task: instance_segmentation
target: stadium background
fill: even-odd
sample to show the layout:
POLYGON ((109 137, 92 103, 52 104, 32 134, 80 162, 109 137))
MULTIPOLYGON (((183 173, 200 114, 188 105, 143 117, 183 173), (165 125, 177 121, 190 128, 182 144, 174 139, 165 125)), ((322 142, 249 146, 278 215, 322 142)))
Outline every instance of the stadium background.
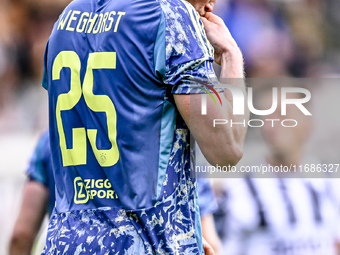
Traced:
MULTIPOLYGON (((44 48, 52 27, 68 0, 0 0, 0 254, 8 254, 8 243, 21 200, 21 193, 25 177, 24 173, 31 154, 41 133, 47 128, 47 93, 40 85, 42 72, 44 48)), ((218 0, 214 11, 224 19, 242 50, 245 58, 247 77, 307 77, 311 78, 330 77, 340 77, 340 2, 336 0, 218 0)), ((311 139, 311 145, 324 145, 321 157, 328 161, 339 159, 340 149, 339 121, 336 115, 326 115, 319 108, 314 106, 317 114, 320 118, 311 139), (322 124, 327 122, 327 131, 322 124)), ((317 92, 316 105, 321 105, 327 102, 336 102, 340 94, 340 86, 319 88, 317 92)), ((250 131, 247 136, 245 153, 253 150, 253 146, 258 142, 258 133, 250 131)), ((335 114, 340 107, 334 106, 335 114)), ((317 146, 310 146, 312 151, 317 146)))

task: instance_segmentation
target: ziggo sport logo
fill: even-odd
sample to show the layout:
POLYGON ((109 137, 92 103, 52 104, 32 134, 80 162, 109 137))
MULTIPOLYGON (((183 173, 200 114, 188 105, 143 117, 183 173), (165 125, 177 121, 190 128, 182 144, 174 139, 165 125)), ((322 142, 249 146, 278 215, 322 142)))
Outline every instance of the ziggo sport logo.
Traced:
POLYGON ((84 179, 83 181, 81 177, 76 177, 74 180, 74 203, 77 204, 83 204, 87 203, 90 199, 95 199, 96 197, 100 199, 118 199, 118 197, 114 190, 113 191, 112 186, 108 179, 84 179))
MULTIPOLYGON (((311 97, 310 91, 304 88, 290 87, 281 87, 281 115, 283 116, 287 115, 287 105, 295 105, 305 116, 309 116, 313 115, 302 105, 310 101, 311 97), (286 97, 288 93, 303 94, 305 97, 291 99, 286 97)), ((276 119, 250 119, 247 124, 245 119, 241 122, 233 122, 233 120, 221 119, 213 119, 213 126, 220 125, 224 125, 229 123, 231 127, 234 125, 241 125, 246 126, 246 124, 251 127, 262 127, 266 121, 271 123, 273 128, 275 122, 280 121, 282 126, 287 127, 294 127, 298 125, 297 119, 282 119, 284 120, 276 119), (254 122, 259 122, 261 125, 253 125, 254 122), (293 123, 292 125, 288 125, 288 123, 293 123)), ((231 92, 233 101, 233 115, 245 115, 245 97, 243 91, 236 86, 224 84, 218 84, 217 88, 222 88, 227 89, 231 92)), ((253 89, 249 86, 247 89, 247 105, 250 112, 256 115, 263 116, 269 115, 275 112, 278 106, 278 88, 274 87, 272 89, 272 104, 270 109, 264 110, 255 109, 253 102, 253 89)), ((201 115, 207 115, 207 95, 208 93, 213 100, 216 106, 217 104, 213 95, 205 88, 200 87, 199 89, 203 90, 206 94, 201 94, 201 115)), ((220 105, 223 106, 222 101, 216 90, 211 86, 206 84, 202 84, 212 91, 220 101, 220 105)))

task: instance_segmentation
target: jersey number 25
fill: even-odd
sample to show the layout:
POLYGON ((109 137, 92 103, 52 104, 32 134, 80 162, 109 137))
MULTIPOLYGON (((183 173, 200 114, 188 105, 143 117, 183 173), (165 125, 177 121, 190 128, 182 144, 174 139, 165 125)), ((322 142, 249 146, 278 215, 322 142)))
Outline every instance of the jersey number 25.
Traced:
POLYGON ((80 76, 81 62, 76 52, 72 51, 62 51, 56 57, 53 63, 52 70, 52 80, 59 80, 62 68, 70 68, 71 73, 70 78, 70 89, 68 93, 60 94, 57 99, 56 112, 56 118, 58 131, 59 135, 63 166, 84 165, 87 163, 87 138, 88 138, 95 156, 99 164, 103 167, 107 167, 116 164, 119 158, 119 152, 116 140, 116 123, 117 119, 115 107, 111 99, 106 95, 97 95, 93 94, 93 69, 116 69, 116 52, 100 52, 90 53, 88 59, 86 71, 82 87, 80 76), (88 107, 95 112, 105 112, 107 119, 108 138, 111 144, 111 148, 106 150, 100 150, 96 148, 97 129, 73 128, 72 133, 73 137, 72 148, 68 149, 66 145, 66 140, 61 115, 61 111, 71 110, 80 100, 82 93, 88 107))

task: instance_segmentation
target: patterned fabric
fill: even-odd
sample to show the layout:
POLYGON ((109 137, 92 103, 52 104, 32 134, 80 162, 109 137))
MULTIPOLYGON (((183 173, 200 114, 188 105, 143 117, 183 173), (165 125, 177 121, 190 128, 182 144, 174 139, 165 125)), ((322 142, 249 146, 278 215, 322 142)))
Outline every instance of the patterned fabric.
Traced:
MULTIPOLYGON (((166 72, 163 80, 165 84, 175 85, 171 92, 175 94, 182 94, 205 93, 200 88, 204 87, 203 83, 212 84, 219 84, 212 67, 213 58, 214 54, 214 50, 210 43, 207 39, 203 25, 199 15, 195 10, 192 5, 185 1, 174 1, 160 0, 166 23, 165 31, 166 55, 166 72), (195 54, 195 58, 191 57, 195 54)), ((224 90, 218 89, 218 93, 224 90)))
POLYGON ((178 129, 174 149, 172 152, 170 160, 174 168, 173 174, 179 173, 181 177, 179 185, 176 183, 172 184, 177 186, 172 194, 167 194, 169 185, 168 180, 172 177, 166 176, 163 186, 163 199, 152 207, 140 210, 126 210, 118 208, 102 208, 61 213, 54 212, 50 221, 47 237, 47 244, 42 254, 116 254, 120 253, 127 254, 200 254, 200 248, 197 243, 197 232, 195 229, 195 219, 197 215, 198 206, 195 199, 196 193, 196 184, 194 180, 190 178, 189 163, 185 156, 181 153, 189 145, 186 140, 188 137, 188 131, 184 129, 178 129), (180 166, 185 165, 185 170, 180 166))

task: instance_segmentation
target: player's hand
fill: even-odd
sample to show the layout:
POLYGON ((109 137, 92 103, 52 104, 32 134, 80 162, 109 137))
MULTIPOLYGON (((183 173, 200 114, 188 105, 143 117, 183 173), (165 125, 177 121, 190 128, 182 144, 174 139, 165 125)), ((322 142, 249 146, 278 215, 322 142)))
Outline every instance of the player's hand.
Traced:
POLYGON ((221 66, 222 58, 230 59, 231 58, 241 58, 242 60, 242 55, 240 50, 237 44, 234 39, 231 35, 223 20, 219 17, 210 12, 206 12, 205 16, 201 18, 204 25, 207 36, 208 39, 214 48, 215 62, 221 66))
POLYGON ((203 240, 203 244, 205 255, 215 255, 215 253, 213 249, 209 244, 204 238, 202 238, 203 240))

